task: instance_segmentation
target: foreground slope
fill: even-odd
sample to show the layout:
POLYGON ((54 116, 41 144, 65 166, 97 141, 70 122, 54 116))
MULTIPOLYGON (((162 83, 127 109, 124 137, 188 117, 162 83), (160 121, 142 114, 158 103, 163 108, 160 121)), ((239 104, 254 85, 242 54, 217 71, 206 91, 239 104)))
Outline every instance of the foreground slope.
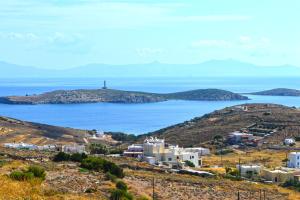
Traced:
POLYGON ((0 117, 0 143, 11 142, 20 142, 36 144, 47 144, 70 143, 74 142, 79 143, 84 143, 83 137, 84 138, 87 131, 69 128, 60 127, 42 124, 23 121, 5 117, 0 117))
POLYGON ((238 94, 223 90, 213 89, 202 89, 183 92, 171 93, 165 94, 151 93, 131 91, 127 91, 108 89, 102 89, 86 90, 80 89, 82 90, 61 90, 50 92, 45 93, 38 95, 15 96, 1 97, 0 99, 0 103, 11 104, 63 104, 86 103, 106 102, 113 103, 142 103, 159 102, 169 100, 207 100, 211 101, 232 100, 247 100, 248 98, 244 96, 238 94))
POLYGON ((165 128, 145 135, 140 136, 140 141, 147 136, 155 136, 166 139, 166 141, 172 144, 177 144, 185 146, 195 146, 213 139, 215 135, 227 136, 231 132, 236 131, 254 124, 263 122, 280 124, 288 126, 283 130, 278 132, 269 138, 276 142, 282 142, 282 139, 289 136, 289 134, 297 134, 300 129, 300 110, 295 108, 272 104, 249 104, 247 106, 248 110, 243 110, 241 106, 234 106, 219 110, 203 116, 195 118, 189 121, 165 128))

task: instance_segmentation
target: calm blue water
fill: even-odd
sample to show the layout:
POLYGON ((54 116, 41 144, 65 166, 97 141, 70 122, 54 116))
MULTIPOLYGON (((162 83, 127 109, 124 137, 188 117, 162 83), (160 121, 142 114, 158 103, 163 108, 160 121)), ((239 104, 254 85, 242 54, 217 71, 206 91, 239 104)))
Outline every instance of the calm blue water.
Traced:
MULTIPOLYGON (((94 129, 106 131, 120 131, 137 134, 145 133, 188 120, 194 117, 198 116, 229 106, 245 103, 275 103, 300 107, 300 97, 278 97, 256 96, 248 96, 252 99, 248 101, 214 102, 198 101, 170 101, 157 103, 143 104, 113 104, 107 103, 85 104, 63 105, 10 105, 0 104, 0 115, 7 116, 24 120, 62 126, 65 126, 84 129, 94 129)), ((265 79, 261 78, 162 78, 140 79, 133 78, 125 79, 107 78, 108 87, 116 89, 144 91, 151 92, 171 92, 205 88, 216 88, 229 90, 235 92, 250 92, 281 87, 300 89, 300 79, 296 78, 269 78, 265 79)), ((2 79, 0 82, 0 96, 34 94, 60 89, 98 88, 102 86, 103 80, 93 79, 2 79)))

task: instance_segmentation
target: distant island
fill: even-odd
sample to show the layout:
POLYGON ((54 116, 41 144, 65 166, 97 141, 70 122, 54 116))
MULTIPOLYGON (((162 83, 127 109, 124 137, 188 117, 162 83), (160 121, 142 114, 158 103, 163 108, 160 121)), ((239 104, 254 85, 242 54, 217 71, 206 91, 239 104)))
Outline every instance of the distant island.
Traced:
POLYGON ((276 88, 274 89, 268 90, 257 92, 251 93, 249 93, 253 95, 257 95, 274 96, 300 96, 300 90, 293 89, 281 88, 276 88))
POLYGON ((37 95, 15 96, 0 97, 0 103, 9 104, 67 104, 90 103, 104 102, 115 103, 143 103, 160 102, 170 100, 184 100, 207 101, 221 101, 244 100, 248 100, 248 97, 235 93, 223 90, 215 89, 203 89, 172 93, 161 94, 157 93, 152 93, 132 91, 128 91, 109 89, 105 87, 101 89, 94 89, 86 90, 88 89, 68 90, 59 90, 45 93, 37 95))

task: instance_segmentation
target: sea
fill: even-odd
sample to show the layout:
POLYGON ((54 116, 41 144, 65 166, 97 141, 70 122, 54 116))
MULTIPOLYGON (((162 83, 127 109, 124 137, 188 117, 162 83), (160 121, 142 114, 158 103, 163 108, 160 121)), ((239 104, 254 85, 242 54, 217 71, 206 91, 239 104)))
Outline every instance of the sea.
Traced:
MULTIPOLYGON (((91 130, 123 132, 137 135, 150 132, 192 119, 222 108, 235 105, 247 103, 272 103, 300 107, 300 97, 261 96, 247 95, 251 100, 241 101, 189 101, 175 100, 155 103, 139 104, 94 103, 88 104, 71 104, 49 105, 12 105, 0 104, 0 116, 5 116, 28 121, 60 126, 91 130)), ((300 78, 296 77, 264 77, 257 78, 251 77, 244 78, 236 77, 175 77, 170 78, 162 77, 154 78, 105 78, 108 88, 114 89, 163 93, 200 89, 214 88, 227 90, 239 93, 247 93, 276 88, 283 88, 300 89, 300 78)), ((56 90, 89 89, 102 88, 104 79, 98 78, 38 78, 32 79, 26 78, 18 79, 0 79, 0 96, 35 94, 56 90)))

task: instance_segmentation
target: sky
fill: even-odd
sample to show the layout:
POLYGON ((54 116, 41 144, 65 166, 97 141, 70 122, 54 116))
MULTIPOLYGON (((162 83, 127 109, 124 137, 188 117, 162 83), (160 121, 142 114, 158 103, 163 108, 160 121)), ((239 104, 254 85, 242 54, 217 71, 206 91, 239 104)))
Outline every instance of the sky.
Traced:
POLYGON ((263 65, 280 65, 287 64, 300 66, 300 28, 299 24, 300 14, 300 0, 179 0, 113 0, 107 1, 101 0, 0 0, 0 60, 15 64, 35 66, 43 68, 60 69, 83 65, 91 63, 120 64, 147 63, 156 61, 164 63, 188 64, 193 63, 199 63, 213 59, 233 59, 263 65))

